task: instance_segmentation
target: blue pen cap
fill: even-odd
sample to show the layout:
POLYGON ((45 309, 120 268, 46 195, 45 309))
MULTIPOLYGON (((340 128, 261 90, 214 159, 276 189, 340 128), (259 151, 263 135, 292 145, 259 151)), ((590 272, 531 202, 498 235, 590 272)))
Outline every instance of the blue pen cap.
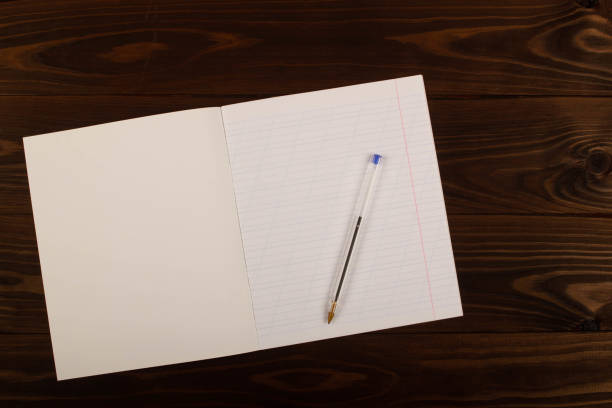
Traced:
POLYGON ((382 158, 382 156, 378 154, 373 154, 371 160, 373 164, 378 165, 380 161, 382 158))

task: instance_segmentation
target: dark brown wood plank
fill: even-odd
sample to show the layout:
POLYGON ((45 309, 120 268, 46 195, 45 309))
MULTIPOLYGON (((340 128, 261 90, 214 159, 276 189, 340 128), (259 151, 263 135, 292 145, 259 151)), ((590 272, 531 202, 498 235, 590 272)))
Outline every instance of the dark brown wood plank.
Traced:
POLYGON ((536 214, 612 214, 612 98, 541 98, 535 99, 509 98, 486 100, 443 101, 433 100, 429 102, 432 124, 448 212, 456 214, 511 213, 536 214))
MULTIPOLYGON (((429 100, 429 106, 448 213, 457 214, 612 214, 612 98, 555 97, 551 98, 522 98, 429 100)), ((182 109, 228 104, 253 99, 245 96, 203 97, 178 96, 168 97, 118 97, 104 96, 82 97, 50 97, 0 96, 1 121, 0 126, 0 204, 3 214, 30 214, 29 195, 21 139, 25 136, 182 109)))
MULTIPOLYGON (((449 219, 465 317, 399 329, 403 332, 487 332, 612 330, 612 219, 584 217, 451 215, 449 219)), ((2 221, 6 228, 0 234, 0 325, 4 333, 46 333, 48 329, 33 226, 30 216, 5 217, 2 221)))
POLYGON ((404 327, 408 331, 507 331, 612 330, 612 218, 536 216, 470 215, 450 215, 449 222, 465 317, 432 323, 414 327, 404 327))
POLYGON ((558 407, 610 407, 612 399, 612 333, 488 334, 365 334, 218 359, 59 382, 55 381, 49 338, 43 335, 0 335, 0 381, 3 385, 2 400, 5 406, 29 407, 47 405, 66 407, 107 407, 117 403, 151 407, 162 406, 182 407, 205 406, 257 407, 280 406, 359 407, 558 407))
POLYGON ((118 2, 66 0, 61 1, 30 0, 0 2, 0 94, 229 94, 278 95, 423 73, 431 96, 466 95, 612 95, 612 26, 609 19, 609 0, 589 1, 557 0, 513 0, 500 3, 477 0, 455 1, 400 0, 338 1, 263 1, 253 2, 200 0, 167 2, 132 0, 118 2))

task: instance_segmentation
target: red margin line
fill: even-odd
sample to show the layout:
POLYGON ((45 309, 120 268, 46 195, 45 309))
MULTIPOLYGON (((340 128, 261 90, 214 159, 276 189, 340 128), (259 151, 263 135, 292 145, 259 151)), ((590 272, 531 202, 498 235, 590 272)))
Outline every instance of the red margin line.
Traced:
POLYGON ((403 137, 408 165, 413 198, 415 209, 422 253, 424 261, 428 288, 428 291, 434 320, 436 316, 431 289, 429 270, 425 251, 421 225, 419 212, 416 195, 411 163, 408 146, 402 110, 401 108, 397 79, 393 79, 396 93, 398 107, 400 118, 403 137))

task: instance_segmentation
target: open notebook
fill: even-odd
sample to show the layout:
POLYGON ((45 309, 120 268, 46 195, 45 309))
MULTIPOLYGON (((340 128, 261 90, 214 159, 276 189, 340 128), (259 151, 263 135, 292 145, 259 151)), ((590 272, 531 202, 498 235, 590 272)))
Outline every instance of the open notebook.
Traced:
POLYGON ((416 76, 211 108, 184 111, 23 138, 57 377, 63 379, 215 357, 462 315, 462 311, 422 76, 416 76), (367 160, 373 151, 384 155, 385 163, 341 311, 330 326, 326 320, 331 286, 367 160))

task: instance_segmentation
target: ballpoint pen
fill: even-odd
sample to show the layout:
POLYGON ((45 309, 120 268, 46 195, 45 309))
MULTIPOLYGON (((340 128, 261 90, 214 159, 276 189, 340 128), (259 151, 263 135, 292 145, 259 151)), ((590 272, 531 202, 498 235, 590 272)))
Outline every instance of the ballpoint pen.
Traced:
POLYGON ((346 285, 349 274, 354 265, 355 260, 362 234, 364 228, 374 195, 376 184, 382 168, 382 156, 378 154, 372 154, 370 158, 357 203, 356 203, 348 234, 338 266, 335 283, 332 287, 328 317, 328 325, 332 321, 341 298, 342 290, 346 285))

